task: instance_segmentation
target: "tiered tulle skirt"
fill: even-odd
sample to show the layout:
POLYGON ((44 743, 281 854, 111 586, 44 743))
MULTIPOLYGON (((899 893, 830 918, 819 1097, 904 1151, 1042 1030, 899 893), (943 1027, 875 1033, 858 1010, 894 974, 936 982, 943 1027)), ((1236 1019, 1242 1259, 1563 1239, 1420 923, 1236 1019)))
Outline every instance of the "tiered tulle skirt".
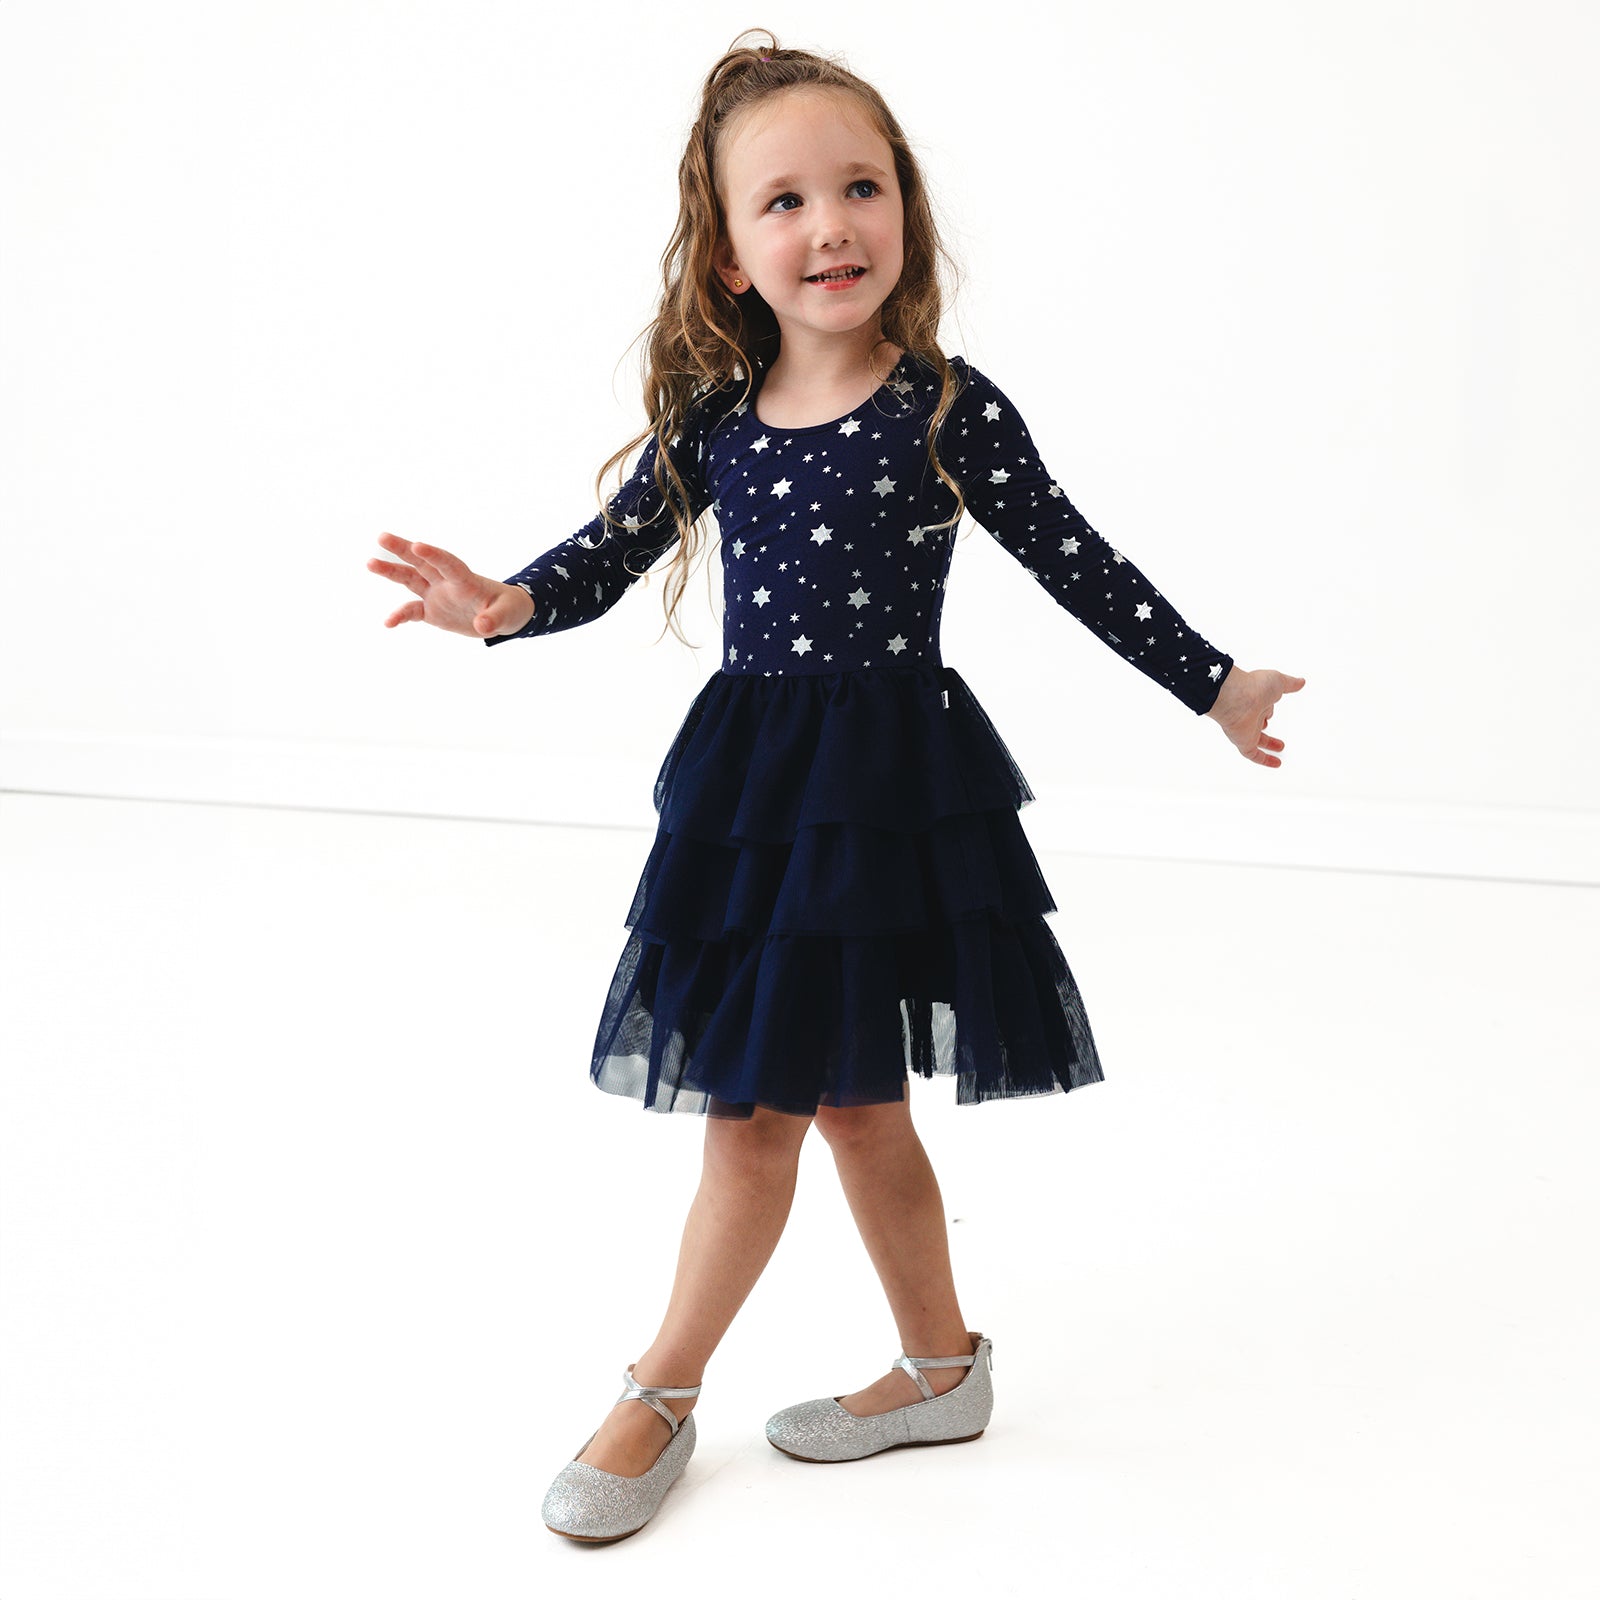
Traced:
POLYGON ((1017 815, 1035 797, 987 715, 954 668, 926 665, 813 675, 713 674, 696 697, 671 744, 654 785, 659 827, 625 923, 630 932, 603 1009, 590 1072, 597 1086, 654 1110, 748 1117, 757 1105, 804 1116, 830 1107, 901 1101, 908 1072, 954 1076, 958 1104, 1063 1092, 1103 1077, 1077 984, 1043 917, 1057 909, 1017 815))

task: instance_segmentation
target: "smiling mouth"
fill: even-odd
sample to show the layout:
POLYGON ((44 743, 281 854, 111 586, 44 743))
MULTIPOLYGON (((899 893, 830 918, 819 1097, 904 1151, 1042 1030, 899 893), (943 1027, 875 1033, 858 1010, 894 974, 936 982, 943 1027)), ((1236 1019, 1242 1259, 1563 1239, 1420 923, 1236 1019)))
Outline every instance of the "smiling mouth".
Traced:
POLYGON ((851 281, 863 275, 866 269, 861 267, 852 267, 841 271, 818 274, 804 280, 813 283, 823 283, 851 281))

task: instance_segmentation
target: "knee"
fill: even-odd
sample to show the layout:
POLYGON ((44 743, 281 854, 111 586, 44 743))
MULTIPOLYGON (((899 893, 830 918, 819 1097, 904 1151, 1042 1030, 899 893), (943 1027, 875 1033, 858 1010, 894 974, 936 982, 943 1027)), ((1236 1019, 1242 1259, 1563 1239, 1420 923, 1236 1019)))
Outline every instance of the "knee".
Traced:
POLYGON ((899 1103, 869 1104, 846 1107, 819 1106, 814 1119, 818 1131, 834 1151, 880 1145, 885 1140, 904 1136, 911 1128, 909 1103, 904 1099, 899 1103))
POLYGON ((749 1118, 708 1117, 705 1134, 705 1164, 722 1172, 743 1173, 756 1178, 797 1165, 800 1146, 811 1124, 809 1117, 773 1111, 757 1106, 749 1118))

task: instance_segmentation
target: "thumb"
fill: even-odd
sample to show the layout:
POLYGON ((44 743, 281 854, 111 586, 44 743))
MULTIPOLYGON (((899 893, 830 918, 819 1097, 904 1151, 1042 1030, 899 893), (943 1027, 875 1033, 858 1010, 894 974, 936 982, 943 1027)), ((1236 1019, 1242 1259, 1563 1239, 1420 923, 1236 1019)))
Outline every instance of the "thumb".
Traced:
POLYGON ((492 598, 474 617, 474 626, 478 633, 483 636, 496 635, 507 628, 512 620, 512 614, 509 595, 503 590, 492 598))

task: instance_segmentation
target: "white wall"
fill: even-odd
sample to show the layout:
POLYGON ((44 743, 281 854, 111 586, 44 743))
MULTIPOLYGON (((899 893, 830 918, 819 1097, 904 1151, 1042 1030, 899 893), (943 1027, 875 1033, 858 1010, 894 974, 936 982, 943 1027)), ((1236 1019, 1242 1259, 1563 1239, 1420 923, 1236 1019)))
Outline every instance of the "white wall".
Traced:
POLYGON ((510 4, 55 4, 0 6, 0 439, 5 598, 0 656, 0 784, 11 787, 651 825, 650 782, 692 693, 718 664, 719 597, 686 612, 697 655, 659 633, 659 581, 587 629, 498 648, 380 620, 404 595, 364 569, 380 529, 437 542, 502 577, 588 520, 597 465, 643 422, 631 341, 649 315, 675 206, 674 171, 702 73, 741 28, 762 22, 788 42, 839 53, 882 89, 920 147, 966 279, 947 337, 1015 398, 1073 501, 1220 647, 1310 680, 1274 717, 1286 764, 1262 770, 1088 634, 975 526, 957 549, 943 649, 993 715, 1041 797, 1026 819, 1038 845, 1600 881, 1600 788, 1592 712, 1596 400, 1594 15, 1575 5, 970 5, 918 0, 829 12, 793 4, 545 8, 510 4), (1016 615, 1057 624, 1035 657, 1014 645, 1016 615))

